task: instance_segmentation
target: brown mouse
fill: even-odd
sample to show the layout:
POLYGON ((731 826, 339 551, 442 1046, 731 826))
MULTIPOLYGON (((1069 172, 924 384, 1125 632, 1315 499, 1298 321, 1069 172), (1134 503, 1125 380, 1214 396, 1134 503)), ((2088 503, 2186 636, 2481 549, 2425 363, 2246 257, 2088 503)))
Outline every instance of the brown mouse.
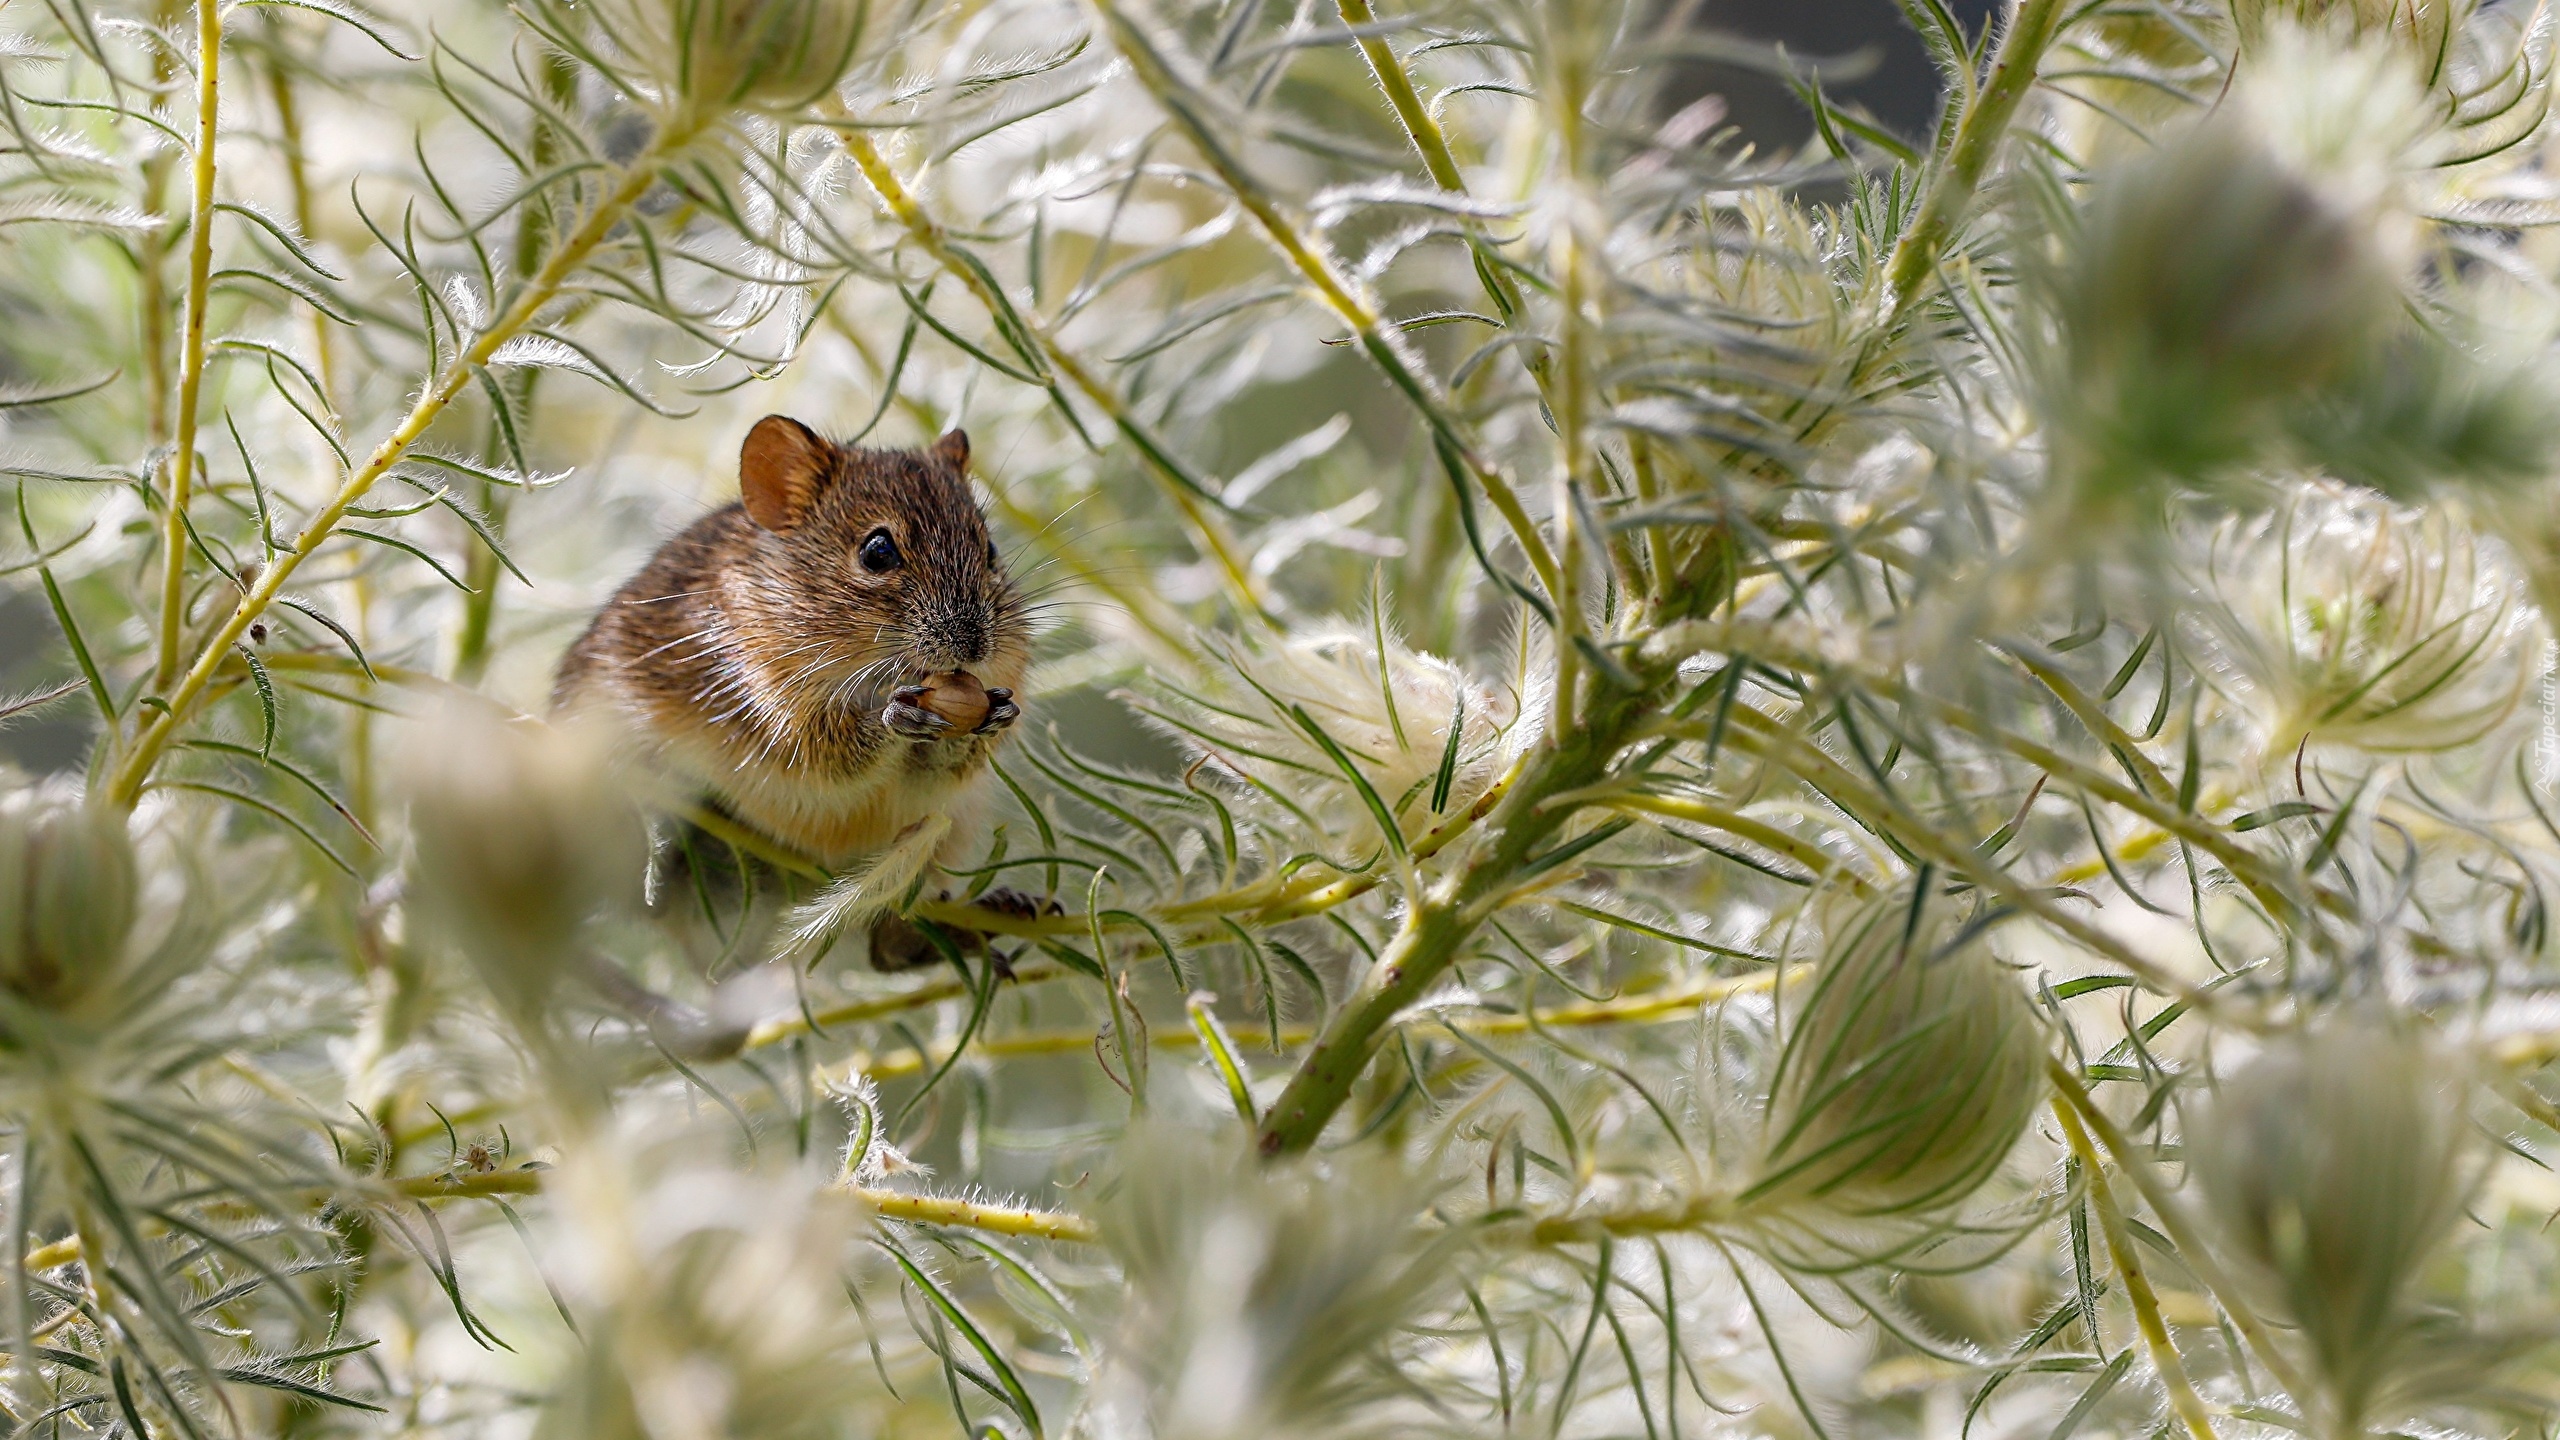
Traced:
POLYGON ((833 444, 793 419, 770 415, 754 425, 741 448, 740 501, 706 515, 664 545, 602 610, 562 661, 554 689, 555 710, 608 706, 649 741, 661 763, 709 794, 728 815, 831 867, 880 850, 921 819, 940 813, 966 821, 990 757, 1020 713, 1015 694, 1030 660, 1031 619, 969 487, 967 436, 956 429, 922 450, 873 450, 833 444))

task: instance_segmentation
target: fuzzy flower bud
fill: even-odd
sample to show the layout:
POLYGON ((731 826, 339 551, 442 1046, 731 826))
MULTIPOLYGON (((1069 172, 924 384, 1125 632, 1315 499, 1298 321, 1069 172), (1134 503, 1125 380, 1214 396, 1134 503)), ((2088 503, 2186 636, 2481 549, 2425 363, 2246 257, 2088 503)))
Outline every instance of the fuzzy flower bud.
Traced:
POLYGON ((2090 483, 2112 490, 2160 476, 2197 481, 2254 459, 2266 418, 2282 403, 2313 392, 2374 341, 2392 315, 2398 291, 2394 269, 2373 241, 2370 221, 2345 209, 2235 124, 2208 122, 2102 181, 2069 264, 2047 279, 2065 354, 2047 403, 2061 413, 2058 431, 2082 437, 2090 483))
POLYGON ((709 113, 735 108, 779 114, 803 109, 824 97, 845 73, 862 38, 869 8, 863 0, 588 0, 582 7, 618 50, 643 72, 662 108, 709 113))
POLYGON ((455 709, 419 735, 409 772, 417 900, 462 945, 501 999, 521 1012, 537 1009, 574 949, 586 918, 637 877, 644 852, 634 811, 613 783, 602 738, 589 732, 501 721, 484 713, 455 709))
POLYGON ((2480 1169, 2461 1086, 2429 1048, 2413 1037, 2361 1023, 2339 1023, 2279 1041, 2228 1080, 2187 1121, 2185 1154, 2217 1242, 2268 1311, 2290 1323, 2302 1356, 2322 1383, 2326 1423, 2317 1434, 2360 1435, 2406 1392, 2397 1381, 2441 1339, 2413 1295, 2421 1271, 2458 1219, 2480 1169))
POLYGON ((1906 902, 1871 906, 1856 915, 1816 974, 1781 1048, 1755 1180, 1736 1197, 1738 1212, 1796 1218, 1817 1209, 1852 1223, 1941 1215, 1970 1197, 2010 1154, 2039 1097, 2045 1048, 2026 996, 1977 938, 1948 936, 1938 919, 1906 902))
POLYGON ((1286 1440, 1422 1432, 1424 1423, 1392 1409, 1409 1394, 1386 1382, 1371 1357, 1398 1327, 1445 1290, 1456 1233, 1430 1235, 1414 1222, 1427 1194, 1383 1156, 1357 1153, 1271 1165, 1251 1163, 1241 1135, 1208 1133, 1159 1119, 1132 1128, 1121 1147, 1118 1178, 1096 1215, 1103 1243, 1120 1262, 1127 1292, 1121 1341, 1095 1387, 1104 1409, 1144 1420, 1100 1432, 1172 1440, 1286 1440))
POLYGON ((2205 674, 2261 712, 2270 756, 2288 758, 2305 739, 2387 753, 2442 752, 2477 742, 2512 714, 2534 676, 2538 629, 2514 597, 2522 587, 2514 569, 2440 511, 2413 511, 2334 485, 2318 485, 2272 515, 2232 521, 2216 540, 2207 584, 2218 604, 2205 610, 2216 642, 2205 674))
POLYGON ((135 854, 123 817, 105 806, 88 804, 63 786, 47 785, 18 790, 0 801, 0 984, 26 1000, 52 1009, 70 1008, 117 977, 127 958, 127 942, 136 920, 138 880, 135 854))
POLYGON ((2475 7, 2466 0, 2232 0, 2232 13, 2245 42, 2259 41, 2271 31, 2290 25, 2331 27, 2359 36, 2385 36, 2424 60, 2442 54, 2452 33, 2475 7))
POLYGON ((2085 209, 2055 222, 2058 258, 2028 255, 2027 273, 2041 293, 2059 352, 2039 368, 2052 434, 2066 438, 2060 458, 2090 501, 2144 494, 2161 480, 2208 483, 2321 445, 2341 411, 2370 407, 2378 391, 2423 389, 2393 402, 2412 414, 2438 409, 2429 450, 2452 444, 2455 456, 2410 456, 2379 468, 2391 477, 2447 458, 2466 463, 2515 444, 2500 433, 2496 406, 2483 410, 2465 366, 2437 366, 2394 342, 2412 339, 2402 304, 2418 231, 2411 188, 2441 146, 2441 115, 2400 48, 2346 30, 2271 25, 2223 105, 2098 179, 2085 209))
POLYGON ((1348 836, 1365 851, 1388 840, 1381 820, 1392 815, 1399 844, 1409 844, 1449 816, 1462 813, 1490 789, 1508 758, 1505 738, 1516 733, 1517 706, 1442 659, 1408 649, 1388 637, 1382 654, 1375 633, 1330 627, 1295 636, 1270 649, 1230 655, 1231 669, 1207 695, 1167 688, 1181 715, 1176 738, 1222 769, 1278 785, 1316 813, 1327 836, 1348 836))

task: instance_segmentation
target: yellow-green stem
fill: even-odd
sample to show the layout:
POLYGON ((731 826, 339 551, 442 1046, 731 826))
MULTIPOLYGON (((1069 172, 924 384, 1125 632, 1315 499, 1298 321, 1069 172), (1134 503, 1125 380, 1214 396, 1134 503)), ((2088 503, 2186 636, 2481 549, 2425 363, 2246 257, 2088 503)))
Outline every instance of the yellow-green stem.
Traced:
POLYGON ((1557 452, 1550 520, 1557 539, 1557 583, 1553 590, 1558 612, 1550 727, 1560 734, 1578 723, 1576 678, 1582 657, 1575 642, 1586 630, 1581 596, 1584 540, 1578 512, 1592 458, 1587 432, 1590 406, 1590 318, 1584 311, 1593 298, 1578 232, 1579 94, 1571 93, 1570 80, 1560 80, 1569 90, 1552 105, 1560 117, 1564 198, 1561 214, 1552 217, 1551 259, 1559 286, 1559 355, 1551 409, 1555 422, 1557 452))
POLYGON ((1934 268, 1972 200, 2021 102, 2035 83, 2041 59, 2057 28, 2062 8, 2060 0, 2019 0, 1999 45, 1989 77, 1967 105, 1952 140, 1922 200, 1919 213, 1897 243, 1886 268, 1889 290, 1888 324, 1910 304, 1934 268))
POLYGON ((129 809, 180 726, 238 638, 270 607, 294 572, 330 537, 347 512, 401 459, 499 348, 527 327, 649 188, 664 160, 693 138, 691 134, 661 133, 625 167, 616 184, 528 283, 508 310, 464 349, 447 371, 424 391, 401 422, 386 436, 288 547, 279 553, 212 635, 167 702, 118 770, 109 791, 115 804, 129 809))
MULTIPOLYGON (((308 241, 317 237, 316 216, 297 97, 290 68, 278 58, 269 64, 270 90, 278 121, 281 150, 297 232, 308 241)), ((378 822, 374 752, 374 712, 358 705, 349 713, 348 808, 368 828, 378 822)), ((308 307, 314 364, 323 416, 333 427, 343 429, 338 403, 341 389, 333 322, 317 308, 308 307)), ((372 587, 361 572, 348 581, 350 604, 347 620, 359 644, 370 650, 373 640, 371 617, 372 587)), ((340 466, 334 450, 314 437, 315 465, 325 484, 335 484, 340 466)), ((279 25, 271 28, 270 41, 280 46, 279 25)))
POLYGON ((2141 1194, 2189 1271, 2204 1283, 2263 1364, 2289 1394, 2299 1397, 2308 1394, 2302 1374, 2275 1345, 2265 1326, 2241 1300, 2234 1286, 2187 1220, 2184 1211, 2126 1136, 2095 1102, 2078 1076, 2067 1063, 2048 1057, 2046 1071, 2061 1100, 2069 1105, 2141 1194))
POLYGON ((994 1233, 1076 1243, 1093 1243, 1099 1237, 1091 1221, 1070 1213, 988 1204, 964 1199, 913 1194, 872 1187, 850 1187, 851 1193, 884 1217, 904 1221, 970 1228, 994 1233))
POLYGON ((1510 483, 1469 441, 1428 380, 1407 363, 1374 307, 1304 237, 1207 126, 1151 44, 1117 8, 1117 0, 1095 0, 1132 72, 1179 123, 1195 148, 1273 245, 1333 312, 1354 331, 1364 351, 1408 399, 1500 513, 1550 598, 1560 594, 1561 582, 1556 558, 1510 483))
POLYGON ((1464 193, 1465 186, 1442 132, 1430 115, 1388 41, 1383 36, 1361 33, 1376 25, 1376 16, 1368 0, 1338 0, 1338 14, 1359 38, 1357 42, 1371 70, 1436 184, 1446 191, 1464 193))
POLYGON ((2116 1204, 2104 1175, 2104 1160, 2093 1147, 2073 1107, 2058 1097, 2052 1106, 2086 1179, 2090 1202, 2099 1215, 2105 1243, 2145 1341, 2154 1366, 2192 1440, 2216 1440, 2205 1408, 2186 1374, 2162 1316, 2157 1299, 2133 1243, 2125 1217, 2116 1204))
MULTIPOLYGON (((1779 980, 1776 968, 1743 975, 1708 979, 1595 1001, 1545 1008, 1530 1014, 1483 1014, 1446 1019, 1451 1028, 1473 1036, 1510 1036, 1550 1030, 1644 1024, 1686 1018, 1701 1008, 1743 994, 1771 988, 1779 980)), ((1094 1045, 1095 1031, 1091 1027, 980 1038, 972 1041, 971 1054, 987 1059, 1083 1053, 1094 1045)), ((872 1019, 973 993, 966 985, 947 981, 890 998, 849 1004, 819 1014, 826 1025, 872 1019)), ((845 1065, 846 1073, 881 1081, 914 1075, 951 1057, 950 1042, 937 1042, 921 1050, 910 1047, 886 1056, 854 1055, 845 1065)), ((1274 1048, 1267 1034, 1240 1028, 1229 1038, 1241 1048, 1285 1055, 1317 1039, 1313 1027, 1286 1027, 1274 1048)), ((758 1026, 747 1042, 750 1048, 806 1032, 807 1022, 795 1014, 758 1026)), ((1154 1049, 1177 1050, 1197 1045, 1197 1036, 1186 1028, 1169 1028, 1149 1033, 1148 1043, 1154 1049)), ((1062 970, 1024 970, 1013 984, 1039 983, 1073 973, 1062 970)), ((1811 973, 1806 965, 1787 970, 1790 983, 1811 973)))
POLYGON ((171 480, 164 520, 164 566, 154 687, 165 691, 177 675, 184 624, 188 534, 185 518, 193 480, 199 404, 205 361, 219 111, 219 77, 222 26, 219 0, 198 0, 197 123, 193 157, 191 223, 171 480))

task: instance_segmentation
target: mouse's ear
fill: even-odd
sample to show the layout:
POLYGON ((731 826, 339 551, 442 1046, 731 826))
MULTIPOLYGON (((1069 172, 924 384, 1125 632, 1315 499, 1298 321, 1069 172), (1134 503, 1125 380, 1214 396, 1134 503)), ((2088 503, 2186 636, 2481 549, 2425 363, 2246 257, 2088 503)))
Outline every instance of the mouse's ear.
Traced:
POLYGON ((965 473, 970 456, 970 442, 965 430, 954 428, 937 439, 931 448, 933 454, 951 466, 953 470, 965 473))
POLYGON ((834 457, 834 447, 799 422, 780 415, 768 415, 755 424, 743 444, 740 461, 741 498, 748 516, 760 527, 770 531, 787 530, 798 523, 814 499, 834 457))

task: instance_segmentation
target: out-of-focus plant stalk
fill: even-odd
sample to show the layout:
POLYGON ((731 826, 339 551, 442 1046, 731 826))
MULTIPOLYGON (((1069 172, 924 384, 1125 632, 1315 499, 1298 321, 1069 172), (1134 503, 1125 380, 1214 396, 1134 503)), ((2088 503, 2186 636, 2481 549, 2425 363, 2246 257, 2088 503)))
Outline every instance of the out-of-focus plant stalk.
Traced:
POLYGON ((1878 882, 1818 846, 1767 823, 1709 801, 1683 796, 1667 796, 1644 793, 1614 793, 1594 796, 1590 802, 1605 808, 1644 815, 1676 819, 1725 832, 1795 861, 1826 881, 1838 880, 1859 895, 1875 894, 1878 882))
POLYGON ((1507 478, 1470 442, 1436 390, 1410 366, 1388 336, 1376 310, 1303 235, 1214 133, 1152 45, 1113 0, 1095 0, 1133 74, 1176 121, 1201 156, 1294 269, 1305 279, 1318 298, 1354 331, 1363 348, 1483 490, 1505 520, 1550 598, 1560 593, 1561 580, 1553 552, 1507 478))
POLYGON ((2072 1110, 2142 1195, 2185 1266, 2207 1287, 2256 1355, 2286 1392, 2297 1396, 2309 1393, 2306 1379, 2277 1347, 2262 1321, 2249 1308, 2167 1187, 2152 1173, 2131 1140, 2097 1104, 2071 1066, 2049 1056, 2046 1071, 2056 1089, 2058 1104, 2072 1110))
MULTIPOLYGON (((269 66, 270 95, 278 117, 280 158, 283 162, 297 231, 307 244, 315 238, 317 213, 310 181, 299 99, 291 68, 279 60, 269 66)), ((378 821, 373 712, 369 707, 353 707, 349 718, 348 807, 360 822, 371 828, 378 821)), ((323 416, 334 426, 342 426, 339 353, 330 318, 315 308, 307 307, 323 416)), ((360 644, 371 650, 373 587, 360 570, 348 578, 350 626, 360 644)), ((326 484, 337 483, 339 466, 335 453, 325 444, 316 445, 317 464, 326 484)), ((281 52, 283 27, 271 18, 270 39, 281 52)))
POLYGON ((187 511, 194 474, 199 404, 205 363, 219 115, 222 20, 219 0, 197 0, 197 124, 192 157, 192 202, 171 481, 164 519, 164 566, 154 687, 165 691, 178 674, 186 597, 187 511))
MULTIPOLYGON (((1496 1014, 1447 1018, 1446 1024, 1461 1033, 1482 1037, 1514 1036, 1547 1030, 1638 1025, 1684 1019, 1709 1005, 1774 987, 1780 972, 1773 968, 1739 976, 1707 979, 1595 1001, 1550 1007, 1526 1014, 1496 1014)), ((971 1054, 999 1058, 1087 1053, 1095 1040, 1093 1028, 974 1038, 971 1054)), ((853 1002, 816 1013, 822 1027, 875 1019, 974 993, 970 986, 948 981, 894 997, 853 1002)), ((853 1055, 844 1070, 876 1082, 913 1076, 950 1058, 954 1045, 944 1041, 883 1056, 853 1055)), ((1240 1048, 1279 1053, 1294 1051, 1318 1037, 1312 1027, 1284 1027, 1276 1051, 1265 1033, 1239 1028, 1229 1039, 1240 1048)), ((756 1048, 809 1032, 808 1018, 795 1014, 759 1026, 747 1039, 746 1048, 756 1048)), ((1199 1039, 1189 1029, 1166 1028, 1150 1034, 1148 1044, 1155 1049, 1177 1051, 1196 1047, 1199 1039)), ((1019 986, 1063 978, 1075 972, 1025 967, 1008 983, 1019 986)), ((1480 1062, 1468 1054, 1450 1060, 1451 1073, 1480 1062)), ((1812 972, 1799 964, 1786 970, 1789 984, 1812 972)))
MULTIPOLYGON (((1092 1243, 1097 1235, 1091 1222, 1073 1213, 994 1204, 962 1198, 925 1195, 868 1186, 848 1186, 846 1191, 886 1219, 979 1230, 991 1233, 1075 1243, 1092 1243)), ((513 1169, 481 1174, 436 1174, 391 1181, 390 1190, 412 1200, 486 1198, 543 1193, 545 1171, 534 1169, 513 1169)), ((78 1256, 78 1246, 71 1241, 71 1252, 48 1261, 58 1265, 78 1256)), ((29 1255, 29 1269, 35 1268, 36 1254, 29 1255)))
MULTIPOLYGON (((2144 1270, 2125 1218, 2116 1203, 2104 1175, 2104 1159, 2095 1150, 2072 1105, 2057 1097, 2051 1106, 2087 1181, 2090 1202, 2099 1215, 2103 1236, 2157 1372, 2192 1440, 2215 1440, 2208 1413, 2188 1377, 2163 1320, 2156 1295, 2144 1270)), ((2095 1317, 2085 1317, 2093 1326, 2095 1317)))
POLYGON ((1558 352, 1551 406, 1557 436, 1550 523, 1556 535, 1558 632, 1554 660, 1554 695, 1548 719, 1558 735, 1577 724, 1577 677, 1587 625, 1582 598, 1584 537, 1581 523, 1594 457, 1588 430, 1592 387, 1592 317, 1585 311, 1596 300, 1581 235, 1583 139, 1582 110, 1588 74, 1577 46, 1568 40, 1553 59, 1551 92, 1545 98, 1555 132, 1561 196, 1551 222, 1550 260, 1558 285, 1558 352))
MULTIPOLYGON (((168 442, 172 385, 169 364, 168 296, 161 229, 156 223, 151 230, 138 235, 135 242, 141 327, 138 338, 141 351, 148 437, 155 448, 168 442)), ((169 182, 176 158, 169 147, 159 145, 141 164, 142 210, 156 222, 164 220, 169 182)), ((176 58, 170 46, 153 46, 152 71, 156 89, 165 91, 176 78, 176 58)), ((156 11, 156 21, 163 32, 174 32, 180 11, 178 0, 162 0, 156 11)))
MULTIPOLYGON (((461 683, 475 684, 486 669, 501 583, 498 553, 488 545, 476 545, 466 551, 462 625, 455 646, 454 674, 461 683)), ((519 284, 535 273, 543 260, 543 246, 551 239, 549 207, 529 205, 518 221, 509 251, 509 273, 519 284)), ((500 380, 520 431, 528 429, 543 370, 525 366, 500 380)), ((577 70, 567 56, 549 51, 541 63, 541 76, 547 99, 566 110, 574 105, 577 70)), ((562 159, 558 138, 551 124, 538 124, 528 144, 535 174, 546 173, 562 159)), ((477 499, 493 532, 503 536, 510 503, 509 491, 480 479, 477 499)), ((493 413, 489 421, 493 436, 501 429, 501 419, 493 413)), ((499 443, 493 437, 489 447, 494 453, 499 443)))
POLYGON ((575 230, 563 239, 507 311, 465 349, 443 375, 428 386, 402 420, 258 579, 207 642, 155 721, 141 735, 115 775, 108 795, 115 804, 130 809, 183 721, 238 639, 272 604, 294 572, 329 538, 346 514, 410 449, 501 346, 528 327, 655 181, 661 165, 695 138, 694 132, 661 132, 623 167, 616 182, 575 230))
POLYGON ((2018 0, 1993 60, 1989 78, 1973 93, 1921 202, 1920 211, 1895 246, 1886 268, 1890 303, 1885 318, 1888 326, 1916 297, 1967 210, 2023 99, 2033 89, 2043 54, 2057 30, 2063 8, 2059 0, 2018 0))
POLYGON ((866 132, 850 129, 839 132, 846 149, 889 214, 946 271, 961 282, 998 323, 1017 322, 1055 370, 1107 415, 1132 443, 1169 502, 1174 505, 1200 546, 1215 562, 1245 614, 1268 620, 1274 613, 1221 520, 1201 507, 1194 478, 1181 473, 1172 463, 1163 442, 1141 420, 1123 397, 1060 341, 1048 326, 1004 302, 983 266, 957 251, 940 225, 906 186, 866 132))

